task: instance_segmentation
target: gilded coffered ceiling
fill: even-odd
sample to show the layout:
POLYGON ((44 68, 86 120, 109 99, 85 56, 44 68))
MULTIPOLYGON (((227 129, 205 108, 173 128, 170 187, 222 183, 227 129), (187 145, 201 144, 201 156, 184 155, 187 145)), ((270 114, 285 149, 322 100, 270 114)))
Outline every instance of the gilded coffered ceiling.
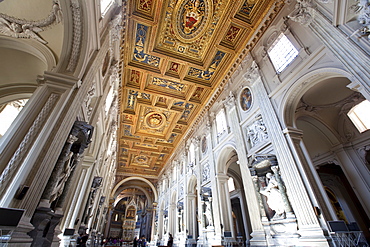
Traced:
POLYGON ((223 0, 130 0, 124 8, 126 21, 122 39, 121 52, 121 74, 122 82, 120 96, 120 110, 119 145, 117 175, 142 175, 146 177, 155 179, 183 139, 184 135, 202 110, 212 94, 220 85, 225 76, 242 51, 251 48, 252 44, 263 32, 268 23, 264 17, 270 8, 274 7, 276 13, 280 8, 283 1, 265 0, 229 1, 223 0))

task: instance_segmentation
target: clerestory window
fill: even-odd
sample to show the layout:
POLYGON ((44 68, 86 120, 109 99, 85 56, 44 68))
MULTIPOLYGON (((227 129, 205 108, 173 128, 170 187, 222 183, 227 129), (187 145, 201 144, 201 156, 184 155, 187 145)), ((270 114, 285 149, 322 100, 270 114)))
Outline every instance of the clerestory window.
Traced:
POLYGON ((100 3, 100 5, 101 15, 104 16, 113 2, 113 0, 101 0, 100 3))
POLYGON ((217 132, 217 136, 220 136, 226 131, 227 127, 226 119, 225 114, 223 110, 221 110, 216 116, 216 122, 217 132))
POLYGON ((1 121, 0 128, 0 138, 4 135, 13 122, 25 105, 27 103, 28 99, 19 99, 21 100, 16 100, 3 105, 0 105, 0 117, 1 121))
POLYGON ((281 73, 298 55, 298 51, 286 36, 282 33, 278 36, 278 37, 273 43, 268 50, 268 54, 270 58, 270 59, 274 66, 277 73, 281 73))
POLYGON ((370 116, 368 110, 369 108, 370 110, 370 101, 366 100, 363 101, 352 108, 351 109, 347 114, 348 116, 351 120, 360 133, 361 133, 369 129, 370 129, 370 116))

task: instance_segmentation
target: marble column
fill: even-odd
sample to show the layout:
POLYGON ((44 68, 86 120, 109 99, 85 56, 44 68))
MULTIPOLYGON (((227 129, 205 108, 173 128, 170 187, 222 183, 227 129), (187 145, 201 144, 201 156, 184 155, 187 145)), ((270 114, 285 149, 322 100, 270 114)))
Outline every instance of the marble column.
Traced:
MULTIPOLYGON (((327 219, 331 219, 335 214, 332 208, 330 201, 327 196, 324 187, 321 182, 320 178, 315 169, 311 161, 308 153, 304 146, 303 141, 303 132, 300 130, 291 127, 287 127, 284 131, 286 137, 288 142, 291 147, 292 151, 295 152, 296 159, 299 164, 298 168, 301 169, 302 178, 305 184, 305 186, 311 188, 308 192, 314 206, 319 207, 323 215, 327 217, 327 219)), ((325 225, 327 223, 323 217, 320 217, 321 224, 325 225)))
POLYGON ((370 183, 369 179, 370 175, 370 172, 364 164, 360 161, 355 162, 354 158, 350 154, 353 149, 352 147, 346 147, 341 145, 337 145, 333 150, 338 158, 341 165, 343 171, 346 176, 363 207, 368 216, 370 216, 370 183))

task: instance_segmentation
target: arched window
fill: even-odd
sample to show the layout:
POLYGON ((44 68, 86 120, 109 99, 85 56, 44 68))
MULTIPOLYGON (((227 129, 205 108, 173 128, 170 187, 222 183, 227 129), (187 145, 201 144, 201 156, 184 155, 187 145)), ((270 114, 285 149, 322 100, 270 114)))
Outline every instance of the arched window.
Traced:
POLYGON ((195 165, 195 147, 193 143, 191 143, 189 148, 190 162, 191 165, 195 165))
POLYGON ((19 100, 11 101, 11 102, 1 105, 0 106, 0 117, 1 121, 0 128, 0 138, 4 135, 9 128, 13 122, 25 105, 27 103, 28 99, 21 99, 19 100))

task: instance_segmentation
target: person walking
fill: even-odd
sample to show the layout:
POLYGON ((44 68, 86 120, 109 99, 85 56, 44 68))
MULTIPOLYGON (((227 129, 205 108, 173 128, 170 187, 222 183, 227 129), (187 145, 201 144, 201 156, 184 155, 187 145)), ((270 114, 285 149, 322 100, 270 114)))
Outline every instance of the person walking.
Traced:
POLYGON ((173 245, 173 237, 171 233, 169 233, 169 239, 168 237, 167 247, 172 247, 173 245))

